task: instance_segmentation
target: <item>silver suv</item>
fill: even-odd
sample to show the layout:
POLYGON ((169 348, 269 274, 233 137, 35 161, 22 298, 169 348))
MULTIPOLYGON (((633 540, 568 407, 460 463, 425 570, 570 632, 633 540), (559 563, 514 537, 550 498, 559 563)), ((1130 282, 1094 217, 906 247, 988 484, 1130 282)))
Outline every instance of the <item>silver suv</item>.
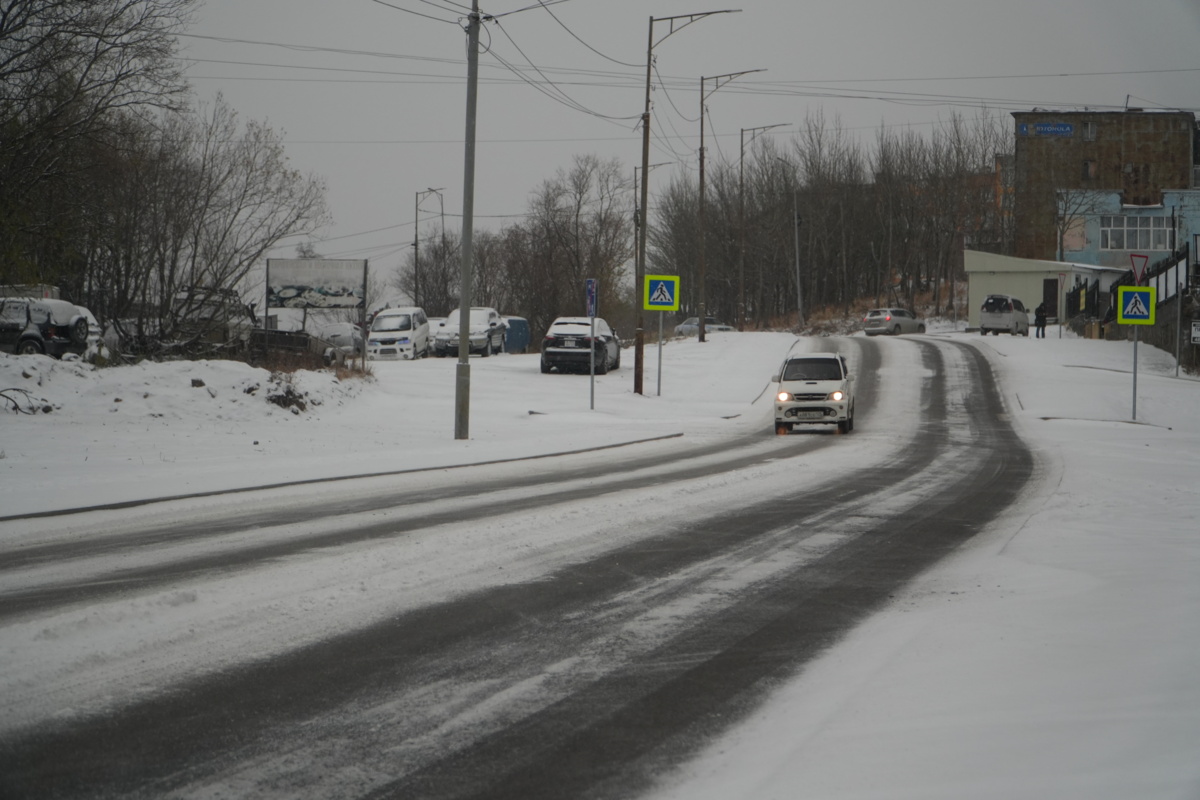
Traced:
POLYGON ((839 433, 847 433, 854 428, 854 400, 853 381, 844 356, 833 354, 812 353, 787 359, 778 374, 771 378, 777 385, 775 401, 775 429, 777 434, 786 436, 797 424, 836 424, 839 433))
POLYGON ((1027 311, 1019 299, 1005 295, 994 294, 987 296, 981 308, 980 323, 980 331, 983 336, 991 332, 995 335, 1005 332, 1015 335, 1029 336, 1029 317, 1027 311))
POLYGON ((59 358, 68 353, 83 355, 88 349, 89 324, 88 311, 69 302, 55 299, 0 298, 0 351, 18 354, 44 354, 59 358))

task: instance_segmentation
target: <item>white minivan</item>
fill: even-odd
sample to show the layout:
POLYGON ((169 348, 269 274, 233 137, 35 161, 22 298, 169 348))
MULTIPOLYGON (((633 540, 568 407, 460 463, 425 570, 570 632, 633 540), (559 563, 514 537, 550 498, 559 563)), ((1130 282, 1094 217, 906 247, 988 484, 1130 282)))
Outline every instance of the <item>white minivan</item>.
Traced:
POLYGON ((1019 299, 1006 295, 993 294, 987 296, 981 308, 980 321, 980 331, 982 335, 987 335, 989 331, 995 335, 1004 332, 1014 335, 1029 336, 1029 317, 1026 309, 1019 299))
POLYGON ((411 359, 428 356, 430 351, 430 335, 428 318, 421 307, 400 307, 381 310, 375 315, 368 334, 367 351, 369 360, 388 360, 411 359))

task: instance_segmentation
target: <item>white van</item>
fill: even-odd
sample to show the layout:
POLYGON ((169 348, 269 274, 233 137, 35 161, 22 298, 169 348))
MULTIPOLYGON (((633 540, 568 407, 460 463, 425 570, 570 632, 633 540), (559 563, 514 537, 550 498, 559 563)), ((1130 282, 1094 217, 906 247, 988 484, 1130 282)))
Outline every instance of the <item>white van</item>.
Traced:
POLYGON ((987 296, 981 308, 980 323, 980 331, 983 336, 990 332, 996 335, 1004 331, 1013 335, 1029 336, 1029 317, 1026 309, 1019 299, 1005 295, 993 294, 987 296))
POLYGON ((367 348, 368 358, 372 360, 387 360, 412 359, 429 356, 430 350, 430 335, 428 319, 423 309, 419 307, 388 308, 378 312, 373 319, 368 336, 367 348))

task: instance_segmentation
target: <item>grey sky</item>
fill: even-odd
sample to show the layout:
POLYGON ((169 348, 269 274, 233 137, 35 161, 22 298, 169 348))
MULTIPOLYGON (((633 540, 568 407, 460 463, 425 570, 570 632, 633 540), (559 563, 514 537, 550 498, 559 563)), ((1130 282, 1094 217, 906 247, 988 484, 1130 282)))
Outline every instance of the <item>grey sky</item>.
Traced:
MULTIPOLYGON (((1123 107, 1166 107, 1200 111, 1200 4, 1195 0, 992 0, 847 0, 823 4, 783 0, 747 0, 731 3, 678 0, 569 0, 504 16, 537 0, 487 0, 480 9, 500 19, 485 26, 478 117, 476 228, 494 228, 525 211, 528 195, 578 153, 620 158, 630 171, 640 162, 641 144, 635 118, 642 112, 648 19, 742 7, 741 13, 714 15, 680 31, 656 46, 657 69, 668 89, 655 91, 652 162, 672 161, 652 174, 652 191, 673 169, 696 170, 700 77, 765 68, 731 83, 710 97, 706 137, 710 158, 737 158, 740 129, 787 122, 771 134, 786 142, 808 113, 818 111, 869 138, 880 125, 912 125, 924 132, 956 110, 972 117, 983 105, 1002 113, 1032 108, 1123 107), (498 58, 544 85, 547 79, 588 113, 568 107, 516 78, 498 58)), ((183 43, 196 98, 203 103, 220 92, 244 118, 259 119, 284 132, 293 167, 325 177, 334 221, 315 246, 326 257, 371 258, 373 269, 396 266, 413 240, 414 192, 443 186, 448 227, 457 228, 461 214, 466 36, 457 23, 470 0, 247 0, 206 0, 183 43)), ((423 201, 422 225, 437 218, 437 196, 423 201)), ((290 257, 296 241, 272 255, 290 257)))

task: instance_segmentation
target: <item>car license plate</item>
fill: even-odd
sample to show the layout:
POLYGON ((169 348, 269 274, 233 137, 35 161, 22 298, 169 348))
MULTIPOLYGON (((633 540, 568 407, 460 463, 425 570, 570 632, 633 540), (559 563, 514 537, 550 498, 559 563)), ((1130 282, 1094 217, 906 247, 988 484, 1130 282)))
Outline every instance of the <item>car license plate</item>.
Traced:
POLYGON ((565 347, 573 348, 577 346, 577 340, 568 338, 564 340, 563 345, 565 347))
POLYGON ((816 420, 823 419, 825 415, 819 411, 801 411, 796 413, 795 418, 803 420, 816 420))

